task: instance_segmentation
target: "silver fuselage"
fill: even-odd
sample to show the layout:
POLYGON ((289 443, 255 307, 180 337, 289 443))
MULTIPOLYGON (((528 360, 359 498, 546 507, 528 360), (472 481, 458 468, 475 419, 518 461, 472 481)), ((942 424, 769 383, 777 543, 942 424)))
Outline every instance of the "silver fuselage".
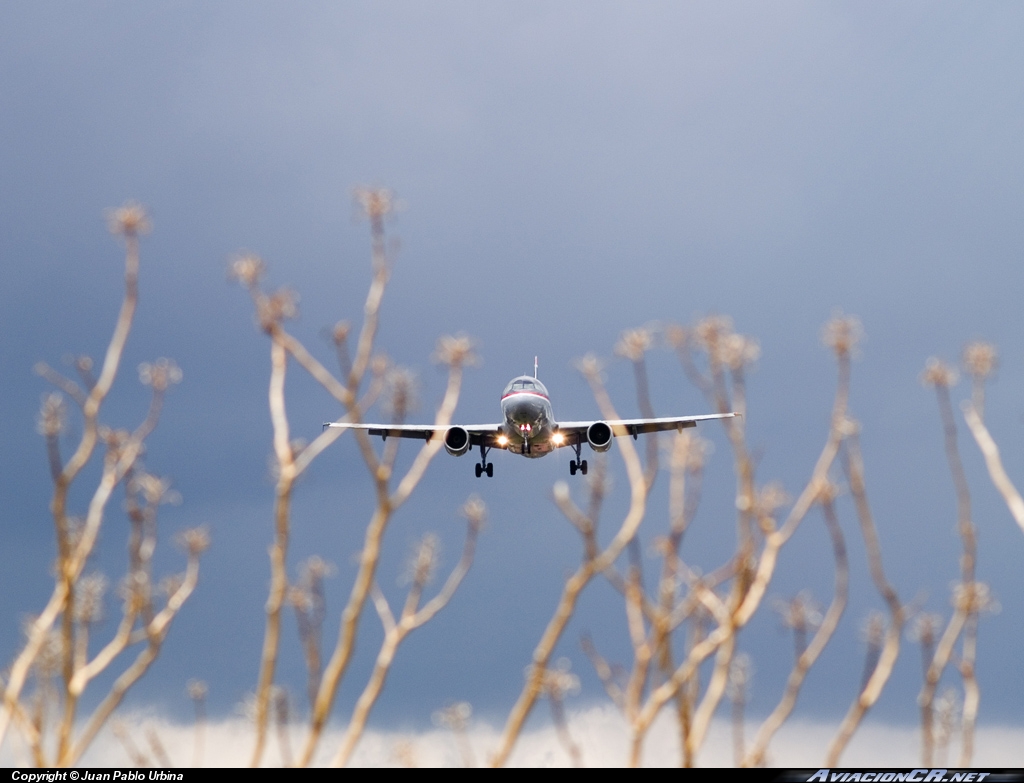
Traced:
POLYGON ((556 448, 554 440, 557 430, 557 425, 554 419, 550 400, 546 389, 537 379, 530 376, 520 376, 510 382, 502 395, 501 404, 503 418, 502 433, 507 442, 508 451, 532 458, 542 457, 556 448))

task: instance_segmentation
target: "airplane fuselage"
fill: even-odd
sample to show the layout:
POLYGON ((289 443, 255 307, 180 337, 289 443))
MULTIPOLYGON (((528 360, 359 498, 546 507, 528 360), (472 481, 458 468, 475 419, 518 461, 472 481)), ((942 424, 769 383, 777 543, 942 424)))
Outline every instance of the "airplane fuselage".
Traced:
POLYGON ((547 390, 537 379, 529 376, 521 376, 512 380, 507 386, 501 397, 501 407, 503 419, 499 441, 506 438, 508 451, 532 458, 541 457, 554 450, 560 443, 555 442, 558 437, 557 428, 547 390))

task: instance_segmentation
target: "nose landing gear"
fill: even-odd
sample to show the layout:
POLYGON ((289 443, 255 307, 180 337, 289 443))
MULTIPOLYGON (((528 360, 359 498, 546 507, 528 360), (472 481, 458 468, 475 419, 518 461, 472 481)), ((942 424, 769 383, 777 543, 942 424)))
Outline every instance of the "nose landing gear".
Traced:
POLYGON ((480 462, 476 464, 475 469, 476 478, 480 478, 485 472, 488 477, 493 477, 493 463, 489 463, 486 458, 490 448, 481 442, 480 445, 480 462))

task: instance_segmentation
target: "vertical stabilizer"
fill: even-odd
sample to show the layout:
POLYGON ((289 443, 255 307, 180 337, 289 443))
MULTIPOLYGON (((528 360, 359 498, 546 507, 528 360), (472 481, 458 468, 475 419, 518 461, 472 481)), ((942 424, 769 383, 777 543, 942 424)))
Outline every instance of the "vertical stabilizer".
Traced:
POLYGON ((539 357, 535 356, 534 369, 534 379, 538 378, 538 358, 539 357))

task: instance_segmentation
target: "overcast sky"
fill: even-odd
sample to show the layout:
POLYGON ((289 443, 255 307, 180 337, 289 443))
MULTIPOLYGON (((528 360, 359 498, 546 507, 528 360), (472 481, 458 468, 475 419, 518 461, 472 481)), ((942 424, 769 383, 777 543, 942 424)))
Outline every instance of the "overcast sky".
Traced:
MULTIPOLYGON (((429 420, 444 384, 429 358, 438 335, 465 331, 478 339, 482 365, 468 374, 458 415, 467 422, 498 420, 500 388, 537 356, 559 418, 595 417, 594 399, 570 362, 589 351, 608 356, 623 328, 726 312, 763 350, 750 386, 749 432, 761 455, 760 476, 799 491, 825 438, 834 370, 818 334, 835 307, 861 317, 867 337, 855 368, 852 410, 862 423, 870 493, 891 577, 902 597, 948 615, 948 587, 958 574, 954 503, 933 396, 918 380, 929 355, 956 359, 965 342, 981 336, 998 344, 1002 362, 986 413, 1012 475, 1024 482, 1022 247, 1024 243, 1024 9, 1018 3, 325 3, 7 2, 0 6, 0 529, 0 660, 14 657, 22 618, 45 603, 54 549, 45 451, 34 425, 43 385, 31 366, 77 353, 102 354, 120 300, 121 251, 102 221, 104 209, 134 198, 149 206, 155 230, 143 241, 142 302, 109 418, 124 426, 144 411, 133 367, 157 356, 174 356, 185 372, 146 457, 149 470, 172 478, 184 502, 162 513, 166 569, 180 567, 170 534, 183 526, 208 524, 213 540, 198 590, 173 628, 163 656, 130 699, 184 715, 186 679, 206 679, 213 711, 227 715, 255 684, 271 541, 270 427, 266 407, 268 349, 244 293, 226 281, 227 259, 243 247, 267 259, 271 283, 292 285, 303 296, 296 333, 328 360, 321 330, 342 318, 357 319, 369 276, 367 224, 353 220, 352 186, 387 184, 404 203, 388 231, 402 240, 384 309, 381 347, 420 376, 420 421, 429 420)), ((448 567, 461 547, 457 509, 471 492, 480 492, 492 511, 474 568, 451 607, 403 646, 374 720, 425 726, 432 711, 456 698, 498 718, 509 709, 566 573, 579 561, 579 544, 550 501, 550 486, 567 475, 568 453, 532 462, 498 453, 493 480, 475 480, 471 460, 441 456, 389 535, 380 580, 393 593, 412 542, 427 529, 441 533, 448 567)), ((992 488, 966 431, 962 439, 980 533, 979 578, 990 583, 1003 610, 982 622, 979 655, 983 722, 1020 724, 1024 540, 992 488)), ((299 486, 291 563, 317 553, 338 566, 328 598, 330 640, 373 496, 352 443, 343 438, 299 486)), ((803 716, 836 720, 855 694, 862 666, 864 617, 883 605, 871 589, 849 506, 842 518, 857 563, 848 615, 800 699, 803 716)), ((732 545, 731 467, 720 431, 701 427, 717 444, 690 555, 707 569, 718 564, 732 545)), ((620 603, 606 586, 594 586, 562 645, 585 682, 579 705, 603 698, 577 642, 587 628, 611 658, 629 659, 620 603)), ((767 610, 740 639, 756 662, 750 709, 765 713, 779 696, 793 648, 767 610)), ((791 547, 769 595, 788 597, 806 585, 827 603, 831 579, 821 522, 814 516, 791 547)), ((709 408, 664 351, 652 357, 654 403, 660 415, 699 413, 709 408)), ((909 644, 875 714, 911 724, 920 681, 918 651, 909 644)), ((309 437, 340 412, 326 395, 298 382, 288 396, 295 433, 309 437)), ((338 712, 345 716, 371 661, 380 632, 371 615, 338 712)), ((96 563, 118 574, 125 524, 113 506, 96 563)), ((301 655, 289 620, 281 677, 301 700, 301 655)), ((621 361, 607 367, 620 411, 635 415, 630 368, 621 361)), ((646 545, 663 529, 664 482, 641 536, 646 545)), ((625 507, 625 479, 620 474, 610 512, 625 507)))

